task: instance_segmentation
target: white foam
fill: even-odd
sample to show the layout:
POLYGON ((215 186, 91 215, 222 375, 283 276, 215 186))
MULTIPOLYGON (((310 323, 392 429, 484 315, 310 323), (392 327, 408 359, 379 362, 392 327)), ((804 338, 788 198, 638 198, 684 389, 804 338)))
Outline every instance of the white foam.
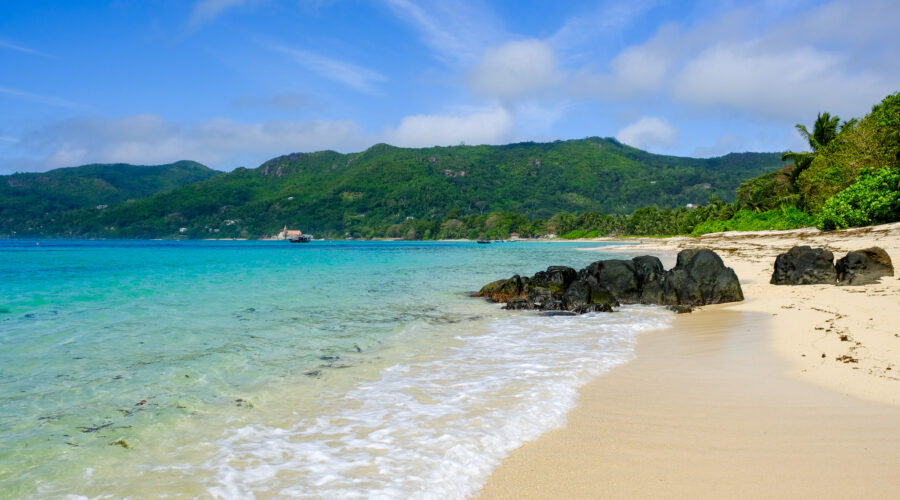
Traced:
POLYGON ((672 315, 658 308, 633 306, 612 314, 549 318, 513 312, 491 323, 487 332, 457 337, 455 344, 442 359, 408 359, 383 370, 379 379, 358 385, 354 390, 322 401, 321 408, 298 410, 300 419, 288 429, 257 424, 232 430, 218 444, 220 451, 205 466, 215 471, 215 482, 206 489, 215 498, 253 498, 257 492, 295 498, 464 498, 477 492, 494 468, 512 450, 554 428, 564 426, 567 412, 575 406, 579 386, 633 356, 636 332, 667 325, 672 315))

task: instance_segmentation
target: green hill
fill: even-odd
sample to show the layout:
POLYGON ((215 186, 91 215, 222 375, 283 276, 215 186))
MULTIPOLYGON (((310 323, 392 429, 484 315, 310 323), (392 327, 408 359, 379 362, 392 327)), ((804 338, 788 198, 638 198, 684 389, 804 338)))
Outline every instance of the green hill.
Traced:
POLYGON ((341 154, 331 151, 291 154, 271 159, 255 169, 238 170, 143 199, 112 205, 104 210, 73 210, 42 232, 58 236, 155 237, 257 237, 278 232, 285 224, 321 236, 385 236, 413 219, 420 225, 419 238, 425 233, 435 236, 442 221, 502 211, 518 213, 530 219, 545 218, 560 212, 628 213, 649 204, 670 207, 704 203, 712 196, 732 200, 735 188, 745 180, 782 166, 779 154, 754 153, 731 154, 710 160, 655 155, 621 144, 612 139, 592 138, 548 143, 523 143, 500 146, 462 146, 410 149, 378 144, 361 153, 341 154))
POLYGON ((94 164, 77 167, 55 169, 44 173, 22 173, 0 176, 0 234, 39 234, 52 227, 57 227, 56 221, 63 212, 89 207, 95 210, 101 205, 110 205, 132 199, 142 198, 158 193, 178 188, 191 183, 208 179, 220 173, 196 162, 180 161, 172 164, 153 166, 141 166, 126 164, 94 164))

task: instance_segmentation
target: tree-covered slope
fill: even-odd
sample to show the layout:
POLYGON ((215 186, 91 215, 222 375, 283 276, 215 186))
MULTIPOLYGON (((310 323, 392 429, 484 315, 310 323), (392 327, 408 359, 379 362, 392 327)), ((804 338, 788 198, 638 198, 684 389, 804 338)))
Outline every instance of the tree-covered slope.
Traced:
POLYGON ((895 168, 900 167, 900 93, 895 93, 884 98, 881 103, 875 105, 870 113, 858 121, 854 120, 844 125, 832 140, 821 148, 813 158, 809 167, 799 174, 797 182, 798 191, 803 199, 805 208, 813 212, 819 211, 828 199, 854 183, 861 172, 868 169, 895 168))
POLYGON ((530 218, 547 218, 559 211, 625 213, 646 205, 674 206, 706 202, 711 195, 732 200, 734 189, 744 180, 781 166, 780 155, 759 153, 732 154, 714 159, 695 159, 650 154, 609 139, 591 138, 580 140, 488 146, 463 146, 410 149, 378 144, 361 153, 341 154, 330 151, 287 155, 275 158, 254 169, 241 169, 166 193, 113 206, 102 211, 88 210, 70 212, 52 232, 59 235, 90 235, 120 237, 161 237, 182 234, 194 237, 255 237, 274 233, 286 225, 319 235, 383 236, 387 227, 410 218, 438 221, 446 218, 499 211, 518 212, 530 218))
POLYGON ((175 163, 155 166, 142 166, 126 164, 94 164, 68 168, 61 168, 42 173, 22 173, 0 176, 0 234, 40 233, 42 227, 50 228, 63 212, 89 207, 96 209, 97 205, 110 205, 128 200, 141 198, 207 179, 221 173, 193 161, 180 161, 175 163))

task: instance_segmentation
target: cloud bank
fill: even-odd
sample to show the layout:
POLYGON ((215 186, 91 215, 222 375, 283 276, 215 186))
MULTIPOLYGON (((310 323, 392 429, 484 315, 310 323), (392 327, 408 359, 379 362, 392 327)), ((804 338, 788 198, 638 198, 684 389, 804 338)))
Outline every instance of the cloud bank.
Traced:
POLYGON ((496 144, 508 139, 514 127, 514 118, 505 108, 499 107, 494 109, 466 114, 448 115, 415 115, 405 117, 397 127, 389 130, 384 134, 385 141, 396 146, 407 147, 426 147, 438 145, 447 146, 463 143, 471 145, 482 144, 496 144))
POLYGON ((537 40, 522 40, 508 43, 500 46, 486 49, 479 62, 471 72, 469 78, 470 85, 476 93, 486 97, 509 101, 529 96, 558 84, 563 78, 559 72, 555 55, 551 47, 545 43, 537 40))
POLYGON ((62 121, 32 132, 15 145, 22 155, 18 162, 12 162, 16 170, 41 170, 92 163, 113 163, 160 164, 185 159, 195 160, 215 168, 226 170, 239 166, 255 167, 269 158, 289 152, 334 149, 345 152, 364 148, 371 144, 371 139, 362 134, 359 126, 351 121, 286 121, 276 120, 260 123, 243 123, 221 118, 208 120, 188 126, 172 123, 157 115, 147 114, 118 118, 79 118, 62 121))
POLYGON ((675 143, 678 135, 677 130, 664 120, 656 117, 647 117, 645 116, 623 128, 617 133, 616 138, 619 142, 641 149, 645 149, 658 146, 670 146, 675 143))

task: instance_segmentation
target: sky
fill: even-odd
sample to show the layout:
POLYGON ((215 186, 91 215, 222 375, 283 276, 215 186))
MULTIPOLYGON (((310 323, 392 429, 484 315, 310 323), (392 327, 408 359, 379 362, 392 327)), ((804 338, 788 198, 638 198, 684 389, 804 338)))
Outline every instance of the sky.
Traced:
POLYGON ((282 0, 114 0, 100 1, 0 0, 0 174, 100 163, 160 164, 189 158, 225 172, 241 166, 252 168, 277 155, 326 149, 354 153, 381 142, 403 147, 561 140, 605 136, 654 153, 699 157, 719 156, 730 152, 807 150, 794 124, 810 124, 825 110, 844 119, 863 116, 887 95, 900 90, 900 3, 896 0, 772 1, 668 1, 282 0))

